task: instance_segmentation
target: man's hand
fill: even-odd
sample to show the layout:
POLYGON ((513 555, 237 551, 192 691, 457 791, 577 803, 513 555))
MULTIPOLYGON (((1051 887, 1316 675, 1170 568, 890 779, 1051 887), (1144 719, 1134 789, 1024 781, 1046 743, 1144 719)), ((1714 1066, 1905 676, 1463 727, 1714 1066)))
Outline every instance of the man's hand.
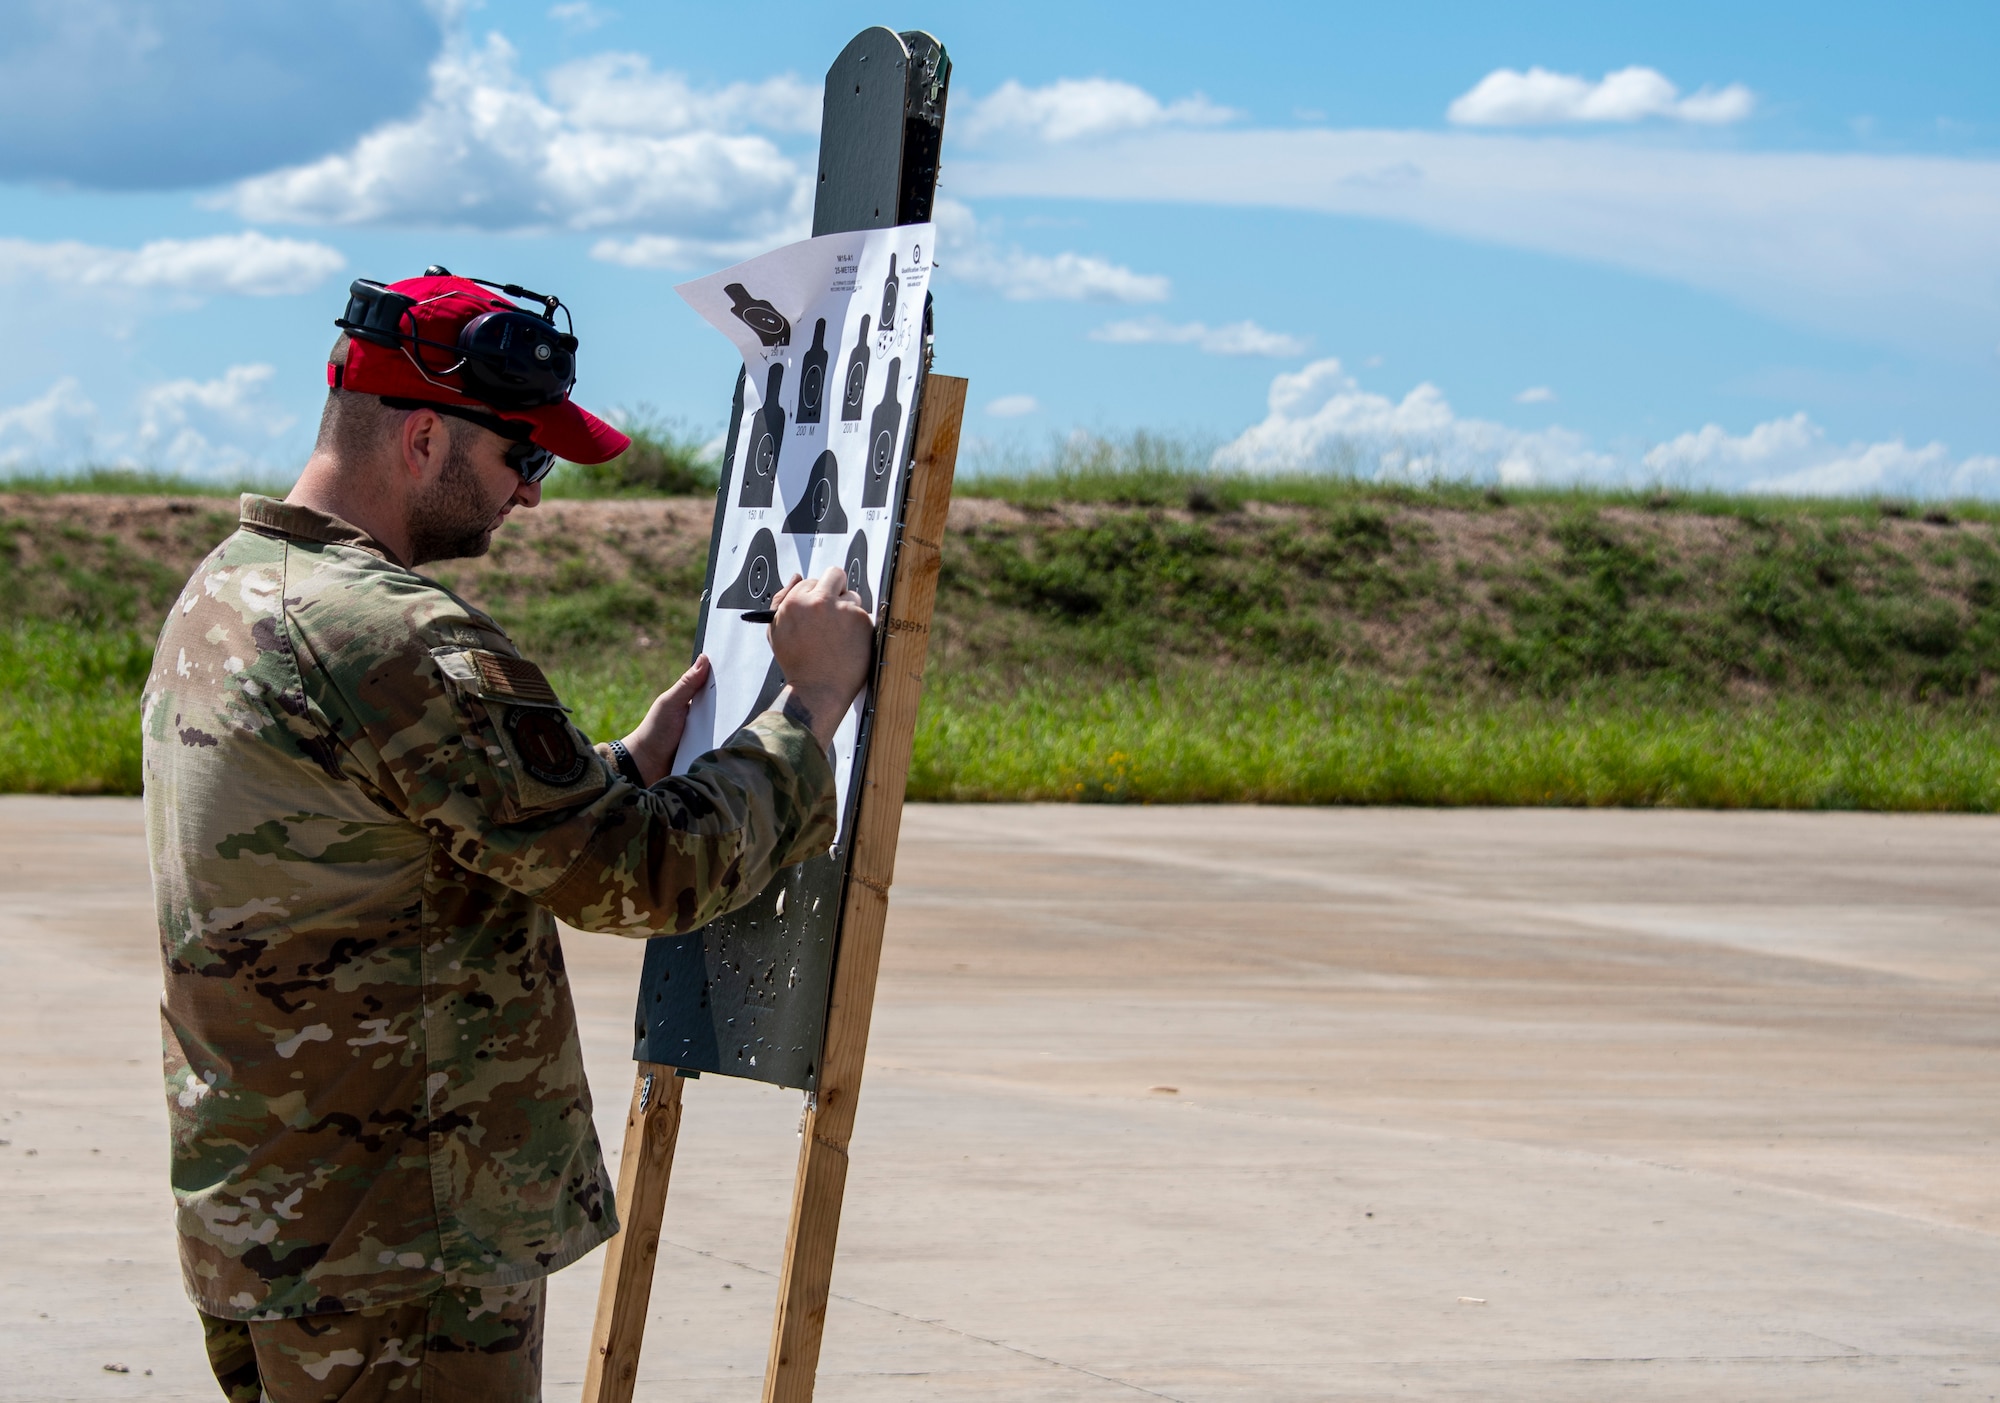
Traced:
POLYGON ((657 782, 669 773, 680 743, 691 703, 709 683, 710 663, 705 653, 665 692, 657 697, 641 724, 623 740, 648 786, 657 782))
POLYGON ((775 618, 768 631, 773 653, 788 683, 790 710, 807 724, 822 747, 827 746, 869 675, 875 624, 856 594, 848 590, 846 572, 836 565, 814 581, 796 577, 774 598, 775 618))

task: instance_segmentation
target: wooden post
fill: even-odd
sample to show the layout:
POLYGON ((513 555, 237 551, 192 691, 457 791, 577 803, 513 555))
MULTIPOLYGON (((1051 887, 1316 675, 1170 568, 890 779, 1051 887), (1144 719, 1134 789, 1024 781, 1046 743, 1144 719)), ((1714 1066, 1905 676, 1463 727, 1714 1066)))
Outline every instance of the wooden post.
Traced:
POLYGON ((669 1066, 640 1061, 626 1127, 617 1188, 622 1230, 607 1244, 589 1361, 582 1396, 583 1403, 628 1403, 632 1400, 659 1244, 661 1225, 682 1111, 682 1081, 669 1066))
POLYGON ((833 972, 825 1041, 817 1087, 807 1110, 763 1398, 766 1403, 808 1403, 814 1392, 856 1107, 865 1057, 900 825, 967 387, 963 378, 929 375, 924 382, 901 537, 875 685, 873 737, 869 751, 833 972))

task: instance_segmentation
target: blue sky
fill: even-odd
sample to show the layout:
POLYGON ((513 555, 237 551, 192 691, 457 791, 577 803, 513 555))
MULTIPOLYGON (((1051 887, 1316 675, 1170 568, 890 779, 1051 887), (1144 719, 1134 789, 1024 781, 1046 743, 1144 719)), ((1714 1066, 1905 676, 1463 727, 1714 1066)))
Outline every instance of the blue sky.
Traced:
POLYGON ((931 29, 955 59, 940 236, 940 367, 973 380, 973 433, 990 462, 1072 431, 1174 430, 1213 446, 1222 464, 1537 481, 1670 482, 1774 490, 2000 495, 2000 13, 1990 5, 1603 5, 1197 6, 491 3, 16 0, 0 65, 0 287, 30 353, 0 362, 0 464, 16 470, 118 460, 209 476, 289 476, 304 456, 323 389, 323 356, 348 278, 409 276, 429 263, 559 291, 576 309, 583 348, 579 400, 596 408, 649 406, 712 433, 725 415, 733 352, 672 295, 672 284, 804 234, 821 74, 847 37, 867 23, 931 29))

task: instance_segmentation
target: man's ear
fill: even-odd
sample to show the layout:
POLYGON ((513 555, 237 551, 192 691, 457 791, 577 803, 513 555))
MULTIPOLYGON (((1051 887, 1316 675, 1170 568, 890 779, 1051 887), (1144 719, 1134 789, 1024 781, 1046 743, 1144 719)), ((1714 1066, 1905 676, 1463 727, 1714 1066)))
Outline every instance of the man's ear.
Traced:
POLYGON ((421 483, 440 471, 450 449, 449 429, 443 416, 432 410, 419 409, 410 413, 404 423, 399 437, 403 470, 416 482, 421 483))

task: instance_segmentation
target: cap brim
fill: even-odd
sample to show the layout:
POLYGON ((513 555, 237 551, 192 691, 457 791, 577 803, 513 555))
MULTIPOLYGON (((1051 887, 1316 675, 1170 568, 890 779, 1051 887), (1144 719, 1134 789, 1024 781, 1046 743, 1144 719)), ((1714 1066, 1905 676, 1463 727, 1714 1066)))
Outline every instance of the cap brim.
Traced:
POLYGON ((501 411, 506 418, 524 421, 532 425, 532 440, 566 460, 581 464, 598 464, 617 457, 630 447, 631 439, 618 429, 571 402, 562 402, 532 410, 501 411))

